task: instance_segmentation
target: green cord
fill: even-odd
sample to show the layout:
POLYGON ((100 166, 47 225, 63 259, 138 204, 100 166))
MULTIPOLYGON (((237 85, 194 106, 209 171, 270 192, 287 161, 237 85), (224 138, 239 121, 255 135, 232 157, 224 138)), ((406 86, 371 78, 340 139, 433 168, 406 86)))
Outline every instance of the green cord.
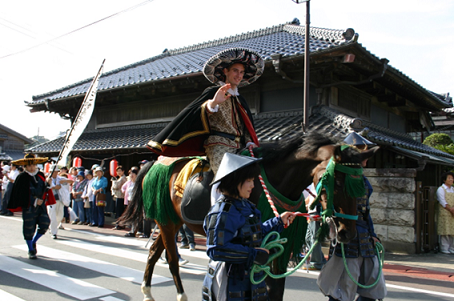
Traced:
POLYGON ((342 242, 341 244, 341 248, 344 265, 348 275, 353 282, 358 286, 362 288, 367 289, 374 287, 379 281, 380 279, 380 275, 381 275, 384 262, 384 248, 382 244, 376 241, 375 245, 379 264, 379 270, 376 281, 373 284, 369 285, 363 285, 359 283, 354 279, 349 270, 347 265, 344 248, 344 244, 342 242))
POLYGON ((279 232, 273 231, 266 235, 262 242, 261 247, 270 250, 276 247, 278 250, 275 254, 271 255, 265 265, 260 265, 254 264, 251 270, 250 275, 250 280, 252 284, 256 285, 260 283, 265 280, 267 276, 269 276, 274 279, 278 279, 283 278, 289 276, 298 270, 305 262, 308 257, 313 252, 314 247, 319 243, 317 239, 309 251, 297 266, 292 270, 279 275, 274 275, 270 270, 269 264, 276 258, 280 256, 284 251, 282 244, 287 242, 286 238, 281 239, 279 232), (263 271, 266 274, 261 278, 257 280, 255 278, 255 273, 259 273, 263 271), (277 237, 273 240, 268 243, 268 239, 273 235, 277 237))
MULTIPOLYGON (((271 255, 265 265, 261 265, 253 264, 250 274, 250 280, 252 284, 256 285, 262 282, 269 276, 274 279, 280 279, 289 276, 294 273, 304 264, 306 260, 311 254, 314 248, 320 241, 316 240, 310 249, 301 261, 291 270, 279 275, 274 275, 270 270, 269 264, 276 258, 280 256, 284 251, 283 244, 287 242, 286 238, 281 239, 279 232, 273 231, 266 235, 262 242, 261 247, 270 250, 274 248, 279 249, 272 255, 271 255), (255 278, 255 274, 262 272, 266 272, 264 276, 257 280, 255 278), (268 243, 269 238, 273 235, 277 237, 268 243)), ((350 279, 358 286, 366 289, 374 287, 380 279, 384 262, 384 248, 382 244, 376 241, 375 245, 379 264, 379 270, 376 281, 370 285, 362 285, 355 280, 348 269, 344 249, 344 244, 341 242, 341 247, 344 266, 350 279)))

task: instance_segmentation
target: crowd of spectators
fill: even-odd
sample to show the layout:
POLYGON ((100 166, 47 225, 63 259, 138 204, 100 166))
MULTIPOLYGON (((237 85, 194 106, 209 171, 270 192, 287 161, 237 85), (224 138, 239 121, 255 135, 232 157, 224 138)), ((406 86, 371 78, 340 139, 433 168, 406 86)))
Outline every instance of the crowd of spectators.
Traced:
MULTIPOLYGON (((102 228, 105 224, 106 195, 108 191, 108 182, 103 167, 95 163, 89 170, 82 167, 60 167, 53 164, 46 175, 48 184, 56 200, 56 204, 47 206, 50 219, 49 231, 53 239, 58 239, 58 230, 64 230, 64 224, 83 225, 102 228)), ((138 162, 138 166, 132 166, 128 171, 122 165, 116 166, 116 175, 110 178, 111 183, 110 192, 114 205, 110 207, 112 212, 117 220, 125 211, 132 197, 133 190, 139 171, 149 161, 143 160, 138 162)), ((12 187, 15 179, 23 170, 20 166, 12 165, 7 162, 2 162, 0 169, 0 215, 11 216, 15 214, 7 208, 12 187)), ((144 216, 143 223, 139 223, 123 226, 116 223, 112 230, 126 230, 124 237, 150 238, 152 230, 157 226, 152 221, 144 216)), ((180 248, 195 251, 194 235, 188 227, 182 227, 179 233, 181 237, 181 244, 180 248)), ((188 260, 180 259, 180 264, 185 264, 188 260)))

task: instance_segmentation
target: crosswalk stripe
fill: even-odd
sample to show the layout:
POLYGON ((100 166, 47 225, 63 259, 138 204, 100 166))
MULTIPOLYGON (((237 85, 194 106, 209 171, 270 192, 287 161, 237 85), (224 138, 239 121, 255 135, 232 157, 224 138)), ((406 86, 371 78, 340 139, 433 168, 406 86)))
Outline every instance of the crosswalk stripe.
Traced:
POLYGON ((100 300, 105 301, 125 301, 125 300, 110 296, 108 296, 106 297, 100 298, 100 300))
POLYGON ((178 249, 178 252, 183 255, 187 256, 192 257, 209 260, 209 258, 205 251, 191 251, 188 249, 178 249))
POLYGON ((15 296, 5 291, 1 290, 0 291, 0 300, 17 301, 25 301, 25 300, 15 296))
POLYGON ((96 234, 95 239, 107 242, 114 243, 119 243, 123 245, 136 246, 145 249, 146 240, 140 240, 133 238, 126 238, 113 235, 97 235, 96 234))
MULTIPOLYGON (((143 280, 143 276, 144 272, 130 268, 107 262, 84 256, 39 245, 39 256, 45 256, 55 260, 58 260, 64 262, 97 272, 108 275, 128 281, 131 281, 138 284, 141 284, 143 280)), ((173 280, 174 279, 154 274, 152 280, 153 285, 173 280)), ((14 248, 26 251, 28 246, 22 245, 17 246, 13 246, 14 248)))
MULTIPOLYGON (((122 250, 117 248, 111 247, 85 242, 79 240, 65 241, 61 240, 57 240, 58 243, 70 246, 95 252, 128 259, 146 263, 149 254, 140 253, 127 250, 122 250)), ((180 267, 180 271, 183 272, 196 275, 201 275, 205 274, 207 270, 207 266, 204 266, 191 263, 187 263, 186 265, 180 267)), ((168 267, 165 265, 160 263, 156 263, 157 266, 168 267)))
MULTIPOLYGON (((141 241, 136 239, 126 238, 110 235, 97 235, 95 238, 102 241, 118 243, 123 245, 138 246, 144 248, 144 247, 146 243, 145 241, 141 241)), ((178 249, 179 253, 186 256, 209 260, 209 258, 204 251, 191 251, 188 249, 178 249)))
POLYGON ((25 263, 21 261, 10 258, 4 255, 0 254, 0 261, 2 262, 1 269, 6 272, 43 286, 80 300, 86 300, 116 293, 114 291, 74 278, 66 276, 62 274, 25 263))

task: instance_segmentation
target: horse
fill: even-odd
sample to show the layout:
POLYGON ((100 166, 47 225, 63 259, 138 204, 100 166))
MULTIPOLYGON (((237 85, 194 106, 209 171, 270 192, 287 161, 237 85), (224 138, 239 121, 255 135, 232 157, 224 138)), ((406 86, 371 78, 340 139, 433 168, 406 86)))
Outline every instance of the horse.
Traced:
MULTIPOLYGON (((276 196, 290 201, 275 205, 282 211, 301 211, 306 212, 302 191, 314 181, 314 174, 318 171, 317 167, 324 162, 328 162, 333 155, 340 152, 341 145, 337 139, 330 135, 323 134, 323 128, 305 133, 301 131, 291 137, 278 142, 266 145, 259 149, 254 149, 254 154, 261 156, 262 175, 266 175, 268 184, 272 186, 276 196)), ((178 301, 187 300, 179 273, 179 259, 176 253, 175 235, 184 222, 180 207, 182 199, 175 194, 174 183, 177 175, 188 161, 182 160, 175 163, 172 171, 167 180, 166 185, 170 198, 163 206, 170 206, 173 211, 168 213, 178 218, 167 218, 165 223, 156 222, 160 230, 159 234, 150 249, 141 289, 144 296, 144 301, 154 301, 151 292, 151 280, 155 264, 159 258, 164 249, 166 249, 169 268, 175 283, 178 301)), ((288 242, 285 246, 287 253, 280 257, 280 263, 273 263, 273 274, 279 274, 285 272, 291 254, 299 254, 303 243, 307 225, 306 217, 297 217, 288 229, 289 233, 288 242), (296 233, 300 235, 300 239, 293 239, 296 233)), ((143 218, 144 208, 142 194, 144 189, 143 185, 135 185, 132 199, 126 211, 121 218, 119 222, 136 222, 143 218)), ((266 201, 260 201, 263 189, 257 178, 255 186, 249 199, 258 206, 264 219, 274 216, 266 201)), ((270 300, 283 300, 285 278, 279 279, 266 278, 270 300)), ((152 164, 148 163, 139 173, 136 182, 142 184, 147 174, 151 169, 152 164)), ((354 237, 356 231, 354 226, 345 225, 339 228, 346 237, 354 237)), ((187 226, 197 234, 205 235, 202 225, 185 222, 187 226)), ((356 213, 356 205, 349 209, 342 204, 336 204, 335 206, 351 213, 356 213)), ((344 159, 341 154, 338 160, 348 160, 346 155, 344 159)), ((283 201, 274 196, 274 201, 283 201)), ((160 203, 164 200, 155 200, 160 203)))

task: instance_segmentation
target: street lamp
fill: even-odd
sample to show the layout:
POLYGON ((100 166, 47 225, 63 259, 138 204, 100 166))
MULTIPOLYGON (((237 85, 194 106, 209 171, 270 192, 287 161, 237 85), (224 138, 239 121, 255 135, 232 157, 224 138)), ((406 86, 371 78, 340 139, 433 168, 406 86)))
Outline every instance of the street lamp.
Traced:
POLYGON ((291 0, 297 4, 306 3, 306 12, 305 35, 304 59, 304 74, 303 97, 303 119, 302 123, 303 131, 306 131, 308 123, 308 113, 309 91, 309 79, 310 61, 309 63, 310 49, 309 45, 310 37, 310 0, 291 0))

